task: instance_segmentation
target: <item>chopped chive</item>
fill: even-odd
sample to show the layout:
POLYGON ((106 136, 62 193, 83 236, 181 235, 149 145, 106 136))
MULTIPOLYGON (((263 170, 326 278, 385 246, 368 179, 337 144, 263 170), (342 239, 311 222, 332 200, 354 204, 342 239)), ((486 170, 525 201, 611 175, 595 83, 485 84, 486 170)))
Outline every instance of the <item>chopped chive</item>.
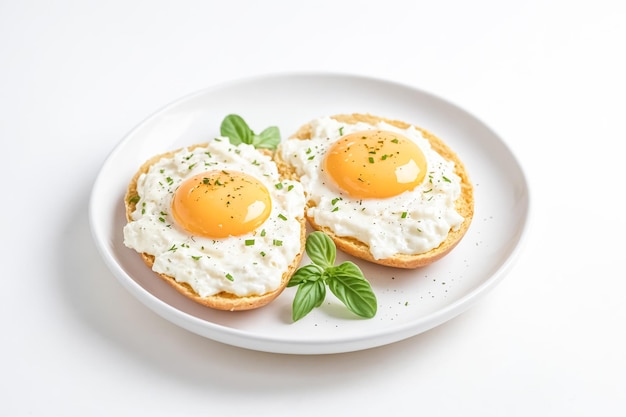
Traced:
POLYGON ((255 244, 255 240, 253 239, 249 239, 245 240, 245 245, 248 246, 253 246, 255 244))
POLYGON ((284 241, 280 240, 274 239, 273 241, 273 245, 276 246, 282 246, 283 242, 284 241))
POLYGON ((234 280, 233 276, 229 273, 226 273, 225 277, 229 280, 231 281, 235 281, 234 280))
POLYGON ((369 159, 368 157, 369 163, 374 163, 374 158, 373 157, 369 157, 369 159))
POLYGON ((401 213, 401 218, 403 219, 407 217, 407 212, 405 211, 401 213))
POLYGON ((275 186, 275 188, 279 190, 283 189, 283 183, 276 183, 275 186))
POLYGON ((283 220, 286 221, 287 219, 287 217, 282 214, 279 214, 278 217, 283 220))

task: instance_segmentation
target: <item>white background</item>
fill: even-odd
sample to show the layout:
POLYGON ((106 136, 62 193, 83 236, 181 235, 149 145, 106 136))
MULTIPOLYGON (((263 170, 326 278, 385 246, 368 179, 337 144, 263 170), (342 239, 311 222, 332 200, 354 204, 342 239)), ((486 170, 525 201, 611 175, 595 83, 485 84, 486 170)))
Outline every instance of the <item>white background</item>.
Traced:
POLYGON ((626 274, 623 267, 626 245, 624 145, 626 138, 626 12, 621 1, 379 1, 348 2, 320 0, 314 2, 246 1, 0 1, 0 139, 4 148, 2 164, 0 327, 3 348, 0 358, 0 416, 331 415, 528 416, 620 416, 626 414, 626 274), (290 71, 328 71, 371 76, 402 82, 431 92, 464 107, 499 133, 518 157, 529 179, 532 205, 531 229, 515 266, 499 285, 469 311, 437 328, 401 342, 369 350, 333 355, 301 356, 264 353, 227 346, 190 333, 153 314, 122 287, 103 264, 91 239, 87 214, 90 189, 103 161, 123 136, 146 117, 173 100, 206 87, 249 76, 290 71))

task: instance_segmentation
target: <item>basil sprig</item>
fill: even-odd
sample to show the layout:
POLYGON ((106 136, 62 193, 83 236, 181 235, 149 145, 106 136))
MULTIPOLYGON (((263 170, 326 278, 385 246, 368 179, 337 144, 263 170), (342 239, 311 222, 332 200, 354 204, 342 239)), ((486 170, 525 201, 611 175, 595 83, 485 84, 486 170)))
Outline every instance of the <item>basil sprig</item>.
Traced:
POLYGON ((224 118, 220 127, 220 133, 222 137, 227 137, 232 144, 237 145, 243 143, 252 145, 256 148, 261 148, 273 150, 277 147, 281 140, 279 128, 275 126, 271 126, 263 130, 261 133, 257 134, 252 130, 241 116, 234 114, 230 114, 224 118))
POLYGON ((297 321, 322 304, 326 296, 326 285, 331 291, 350 311, 361 317, 368 318, 374 317, 377 311, 377 300, 369 282, 365 278, 359 267, 349 260, 335 266, 336 252, 336 245, 324 232, 316 231, 308 235, 305 246, 306 252, 312 263, 299 268, 291 278, 286 286, 291 287, 298 286, 292 307, 292 321, 297 321))

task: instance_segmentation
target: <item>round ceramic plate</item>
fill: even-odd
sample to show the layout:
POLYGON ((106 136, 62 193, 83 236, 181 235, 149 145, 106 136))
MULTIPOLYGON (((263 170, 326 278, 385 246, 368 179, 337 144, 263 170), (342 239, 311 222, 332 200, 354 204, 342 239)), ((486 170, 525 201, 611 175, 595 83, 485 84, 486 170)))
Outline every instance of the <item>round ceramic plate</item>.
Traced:
MULTIPOLYGON (((295 354, 322 354, 355 351, 392 343, 418 334, 441 324, 463 312, 496 284, 510 268, 526 230, 529 210, 529 193, 524 173, 515 157, 499 137, 482 122, 461 108, 433 95, 412 87, 388 81, 356 76, 332 74, 282 74, 252 78, 213 87, 183 98, 165 107, 141 123, 122 140, 106 159, 94 184, 90 204, 90 221, 94 240, 106 263, 118 280, 140 301, 164 318, 192 332, 223 343, 261 351, 295 354), (377 315, 371 319, 358 319, 329 293, 324 304, 296 323, 291 321, 291 304, 296 290, 289 287, 272 303, 260 309, 243 312, 227 312, 208 309, 183 297, 149 270, 136 253, 123 245, 122 231, 125 221, 123 198, 128 182, 141 164, 151 156, 183 146, 210 140, 219 135, 219 126, 225 116, 232 113, 240 114, 256 132, 270 125, 278 126, 284 139, 301 125, 318 116, 352 112, 367 113, 407 121, 430 130, 453 148, 464 162, 475 187, 475 216, 467 235, 449 255, 432 265, 421 269, 405 270, 382 267, 355 260, 371 283, 379 303, 377 315)), ((346 255, 338 254, 338 261, 349 259, 346 255)), ((310 262, 305 255, 303 264, 310 262)))

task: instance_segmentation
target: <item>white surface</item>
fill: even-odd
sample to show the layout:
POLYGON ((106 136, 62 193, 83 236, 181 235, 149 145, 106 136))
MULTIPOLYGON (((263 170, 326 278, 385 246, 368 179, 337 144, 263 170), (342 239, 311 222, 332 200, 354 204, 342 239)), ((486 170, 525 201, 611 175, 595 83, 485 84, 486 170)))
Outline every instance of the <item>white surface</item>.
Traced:
MULTIPOLYGON (((526 179, 518 163, 499 137, 476 118, 459 108, 415 88, 372 78, 324 73, 282 74, 254 77, 206 89, 177 100, 143 122, 121 141, 106 160, 95 181, 90 200, 90 221, 96 245, 113 273, 128 290, 147 306, 168 320, 200 335, 236 346, 267 352, 299 354, 341 353, 376 347, 401 340, 430 329, 454 317, 467 309, 500 281, 517 258, 522 238, 528 230, 529 192, 526 179), (443 260, 428 267, 407 271, 378 266, 352 258, 370 282, 377 296, 379 312, 373 320, 355 320, 330 294, 322 308, 318 308, 295 324, 291 321, 291 306, 296 288, 289 288, 269 306, 261 310, 243 313, 221 312, 202 307, 180 295, 148 269, 136 253, 124 246, 122 232, 126 220, 122 204, 128 183, 140 165, 156 154, 209 140, 220 135, 219 124, 226 115, 236 111, 258 130, 274 124, 286 136, 311 119, 323 115, 367 111, 380 115, 389 115, 424 126, 441 137, 459 154, 471 175, 475 190, 475 220, 461 243, 443 260)), ((339 260, 349 259, 340 252, 339 260)), ((301 265, 310 262, 306 255, 301 265)))
POLYGON ((359 3, 320 1, 305 7, 298 2, 120 2, 0 2, 0 136, 6 152, 0 171, 4 184, 2 245, 3 287, 0 297, 0 325, 3 332, 0 415, 23 416, 78 415, 288 415, 308 416, 330 414, 390 415, 415 410, 423 415, 454 416, 553 415, 616 416, 626 414, 625 279, 621 238, 626 232, 623 201, 623 117, 626 92, 625 13, 621 1, 510 3, 482 0, 472 1, 359 3), (462 106, 492 127, 520 159, 529 178, 532 200, 532 227, 518 261, 500 284, 468 311, 441 326, 405 341, 369 350, 333 355, 296 356, 254 352, 211 341, 174 325, 150 311, 123 288, 107 268, 91 239, 87 214, 88 197, 97 172, 112 149, 133 126, 170 101, 209 86, 247 76, 293 70, 353 73, 398 81, 431 92, 462 106))

